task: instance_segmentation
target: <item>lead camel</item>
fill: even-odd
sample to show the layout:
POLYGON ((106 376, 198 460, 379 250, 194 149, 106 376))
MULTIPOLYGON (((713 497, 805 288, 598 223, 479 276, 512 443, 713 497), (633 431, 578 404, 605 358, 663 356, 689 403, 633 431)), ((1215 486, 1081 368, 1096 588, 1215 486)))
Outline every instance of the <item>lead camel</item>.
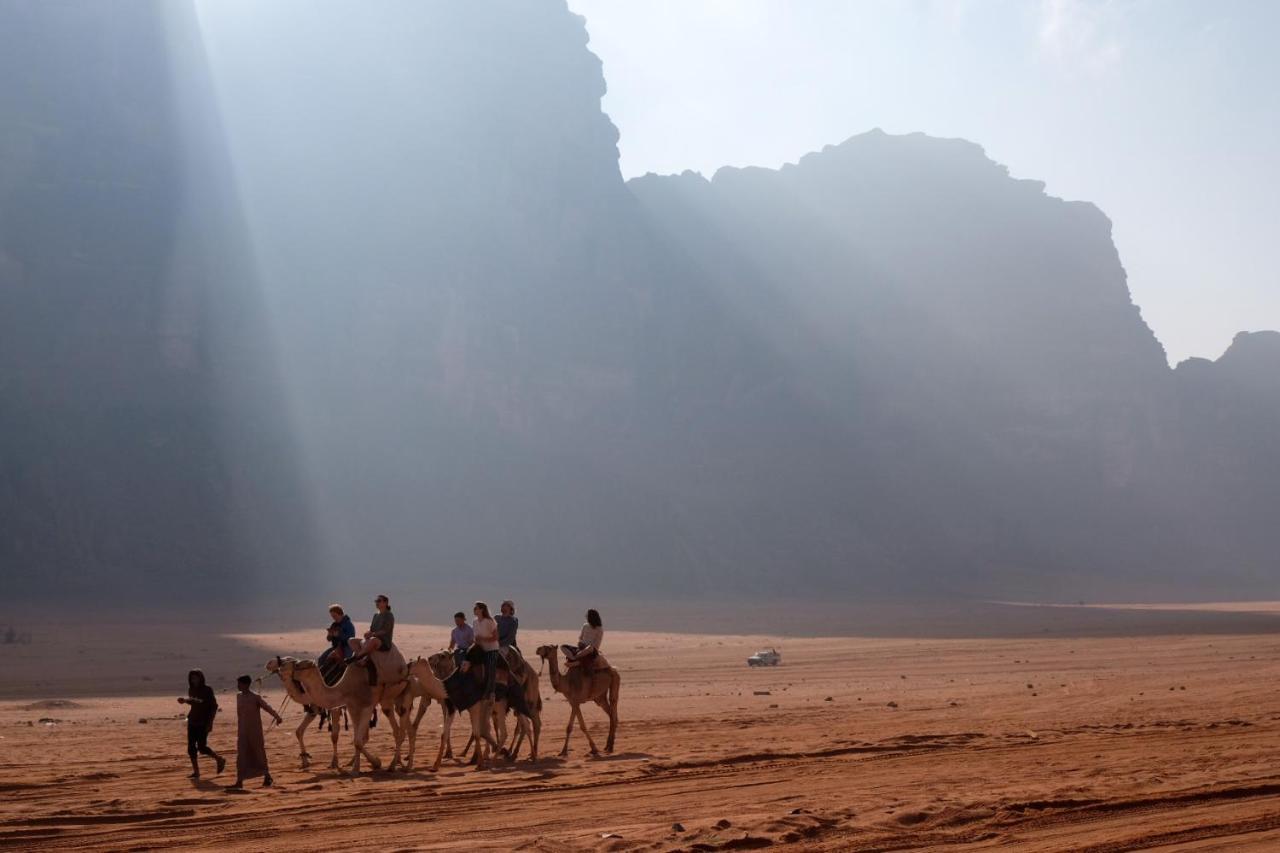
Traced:
POLYGON ((536 650, 537 656, 550 663, 550 678, 553 689, 564 695, 571 705, 571 711, 564 745, 559 755, 566 756, 575 718, 580 722, 583 733, 586 737, 592 754, 596 756, 600 753, 591 737, 580 706, 593 701, 609 715, 609 731, 605 748, 605 753, 612 753, 618 724, 618 708, 621 677, 613 666, 592 670, 589 674, 582 672, 580 667, 569 673, 562 675, 559 665, 559 649, 554 645, 543 645, 536 650))

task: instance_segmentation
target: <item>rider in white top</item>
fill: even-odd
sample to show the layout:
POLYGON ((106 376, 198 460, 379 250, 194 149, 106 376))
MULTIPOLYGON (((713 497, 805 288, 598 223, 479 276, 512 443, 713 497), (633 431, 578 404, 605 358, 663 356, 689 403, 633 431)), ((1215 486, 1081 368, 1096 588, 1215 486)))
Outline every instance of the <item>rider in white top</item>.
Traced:
POLYGON ((582 662, 588 662, 593 660, 601 645, 604 633, 601 618, 597 610, 589 609, 586 615, 587 622, 582 626, 577 647, 567 646, 563 647, 569 667, 575 666, 582 662))
MULTIPOLYGON (((496 673, 499 651, 498 634, 496 621, 492 618, 486 603, 476 601, 473 610, 475 618, 474 626, 475 642, 485 654, 485 700, 493 700, 495 692, 496 673)), ((469 670, 469 664, 463 663, 463 671, 469 670)))

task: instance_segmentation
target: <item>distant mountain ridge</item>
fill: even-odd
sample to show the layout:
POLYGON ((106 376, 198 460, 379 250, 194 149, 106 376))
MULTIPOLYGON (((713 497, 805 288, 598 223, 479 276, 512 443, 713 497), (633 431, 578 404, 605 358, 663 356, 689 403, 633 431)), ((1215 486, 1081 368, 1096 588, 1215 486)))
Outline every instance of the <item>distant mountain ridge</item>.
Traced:
POLYGON ((1051 198, 1040 182, 1014 179, 972 142, 870 131, 779 168, 621 179, 615 128, 600 108, 605 75, 563 0, 379 4, 278 2, 244 35, 215 92, 191 7, 143 0, 102 7, 79 1, 0 6, 0 578, 18 596, 124 597, 145 590, 167 601, 277 593, 305 582, 317 597, 358 583, 410 590, 475 576, 490 585, 674 597, 1015 596, 1058 598, 1271 595, 1280 573, 1280 333, 1243 333, 1217 362, 1194 359, 1173 369, 1130 296, 1107 217, 1093 205, 1051 198), (305 18, 307 37, 277 48, 305 18))

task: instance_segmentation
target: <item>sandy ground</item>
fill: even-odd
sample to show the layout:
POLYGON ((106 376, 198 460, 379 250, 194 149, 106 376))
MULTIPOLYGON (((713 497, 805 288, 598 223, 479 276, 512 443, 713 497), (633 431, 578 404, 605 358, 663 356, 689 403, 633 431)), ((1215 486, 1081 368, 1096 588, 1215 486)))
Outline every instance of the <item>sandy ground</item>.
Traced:
MULTIPOLYGON (((178 696, 188 665, 202 663, 221 698, 240 670, 260 674, 266 657, 313 647, 316 632, 218 635, 195 628, 103 624, 66 630, 36 646, 6 646, 0 662, 0 848, 145 850, 176 847, 282 851, 323 849, 726 850, 786 845, 808 850, 1020 849, 1025 850, 1280 850, 1280 632, 1214 633, 1005 639, 711 637, 611 631, 606 650, 622 674, 620 731, 615 755, 591 759, 580 733, 560 759, 568 706, 547 685, 542 759, 479 772, 448 762, 441 770, 342 776, 327 769, 328 735, 308 733, 320 769, 300 770, 293 730, 301 715, 293 705, 266 740, 278 787, 228 793, 229 774, 189 781, 178 696), (776 644, 785 657, 779 668, 748 669, 747 654, 776 644)), ((396 640, 410 654, 432 651, 447 634, 442 627, 399 626, 396 640)), ((228 754, 234 749, 234 716, 221 716, 210 743, 228 754)), ((433 755, 441 718, 433 707, 418 741, 423 754, 433 755)), ((567 631, 521 633, 523 647, 574 635, 567 631)), ((372 739, 377 755, 391 757, 390 730, 381 724, 372 739)), ((604 739, 604 715, 595 707, 586 711, 593 732, 604 739)), ((284 694, 277 681, 266 680, 264 695, 278 707, 284 694)), ((457 747, 466 740, 466 722, 454 728, 457 747)), ((339 755, 352 755, 345 732, 339 755)))

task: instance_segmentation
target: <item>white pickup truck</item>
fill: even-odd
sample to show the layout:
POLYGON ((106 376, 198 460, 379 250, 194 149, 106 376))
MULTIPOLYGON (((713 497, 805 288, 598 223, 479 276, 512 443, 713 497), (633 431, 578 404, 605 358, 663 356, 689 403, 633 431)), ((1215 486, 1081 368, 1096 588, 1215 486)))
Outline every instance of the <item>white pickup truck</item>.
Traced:
POLYGON ((781 657, 780 653, 771 647, 770 649, 758 651, 747 659, 748 665, 753 667, 758 666, 775 666, 780 665, 781 657))

